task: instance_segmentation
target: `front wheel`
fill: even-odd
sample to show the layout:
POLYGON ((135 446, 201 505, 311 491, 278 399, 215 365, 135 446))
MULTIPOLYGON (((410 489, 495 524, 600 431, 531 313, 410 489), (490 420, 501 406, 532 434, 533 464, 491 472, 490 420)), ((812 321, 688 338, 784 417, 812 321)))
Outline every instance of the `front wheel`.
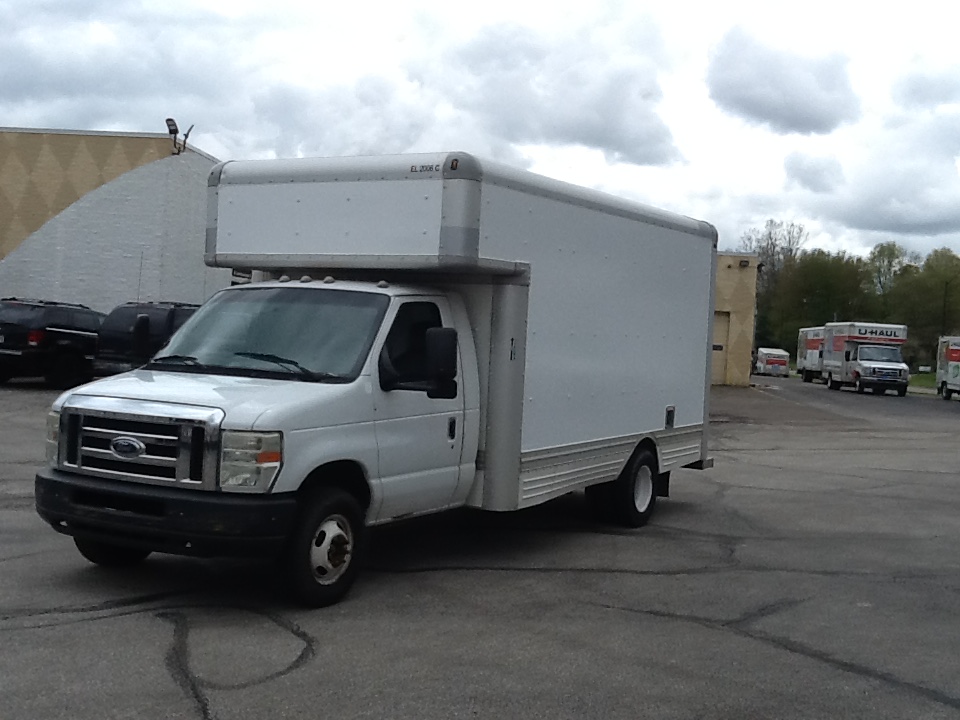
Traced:
POLYGON ((865 388, 861 380, 857 380, 856 387, 856 391, 858 394, 862 394, 865 392, 865 388))
POLYGON ((904 386, 897 389, 897 395, 900 397, 905 397, 907 393, 907 388, 908 387, 904 386))
POLYGON ((322 607, 332 605, 344 597, 352 585, 359 570, 359 557, 364 535, 363 513, 357 500, 350 494, 337 488, 324 487, 318 490, 308 499, 288 550, 286 559, 286 577, 293 596, 304 605, 310 607, 322 607))
POLYGON ((641 527, 647 524, 655 509, 657 497, 655 483, 657 474, 655 459, 649 451, 642 450, 635 455, 614 484, 612 493, 617 513, 622 522, 629 527, 641 527))
POLYGON ((128 567, 140 563, 150 555, 152 551, 122 546, 82 537, 74 537, 74 543, 81 555, 90 562, 103 567, 128 567))

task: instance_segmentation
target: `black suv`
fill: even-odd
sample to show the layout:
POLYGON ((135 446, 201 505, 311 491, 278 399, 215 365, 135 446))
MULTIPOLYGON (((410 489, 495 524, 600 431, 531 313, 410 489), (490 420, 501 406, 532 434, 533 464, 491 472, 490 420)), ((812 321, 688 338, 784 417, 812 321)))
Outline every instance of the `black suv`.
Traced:
POLYGON ((95 366, 96 375, 106 375, 130 370, 143 364, 166 344, 175 331, 197 310, 198 305, 175 302, 129 302, 116 307, 105 318, 99 330, 99 344, 95 366), (135 329, 140 316, 148 319, 141 322, 144 341, 138 341, 135 329))
POLYGON ((57 387, 68 387, 90 380, 93 375, 93 362, 96 351, 98 333, 104 314, 78 304, 7 297, 0 299, 0 384, 14 377, 43 376, 48 383, 57 387))

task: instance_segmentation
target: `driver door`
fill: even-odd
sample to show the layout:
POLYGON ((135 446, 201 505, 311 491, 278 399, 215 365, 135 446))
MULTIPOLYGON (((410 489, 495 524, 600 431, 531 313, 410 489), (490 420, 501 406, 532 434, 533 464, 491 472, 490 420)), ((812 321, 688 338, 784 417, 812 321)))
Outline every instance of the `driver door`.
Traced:
MULTIPOLYGON (((449 506, 459 481, 463 436, 464 401, 462 387, 458 387, 456 397, 451 399, 430 398, 425 390, 382 390, 378 377, 372 384, 374 397, 375 427, 378 448, 382 501, 377 520, 383 520, 442 509, 449 506)), ((450 310, 445 298, 410 298, 398 307, 381 351, 402 380, 419 381, 426 377, 425 332, 432 327, 452 326, 450 310)))

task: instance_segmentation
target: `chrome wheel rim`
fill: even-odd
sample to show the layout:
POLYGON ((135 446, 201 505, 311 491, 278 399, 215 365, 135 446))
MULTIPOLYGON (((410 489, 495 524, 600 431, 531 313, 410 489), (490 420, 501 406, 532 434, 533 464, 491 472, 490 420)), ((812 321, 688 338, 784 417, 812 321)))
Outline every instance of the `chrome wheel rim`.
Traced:
POLYGON ((331 515, 318 525, 311 542, 310 553, 311 570, 316 581, 323 586, 335 583, 345 573, 351 562, 354 544, 353 533, 347 520, 342 515, 331 515))

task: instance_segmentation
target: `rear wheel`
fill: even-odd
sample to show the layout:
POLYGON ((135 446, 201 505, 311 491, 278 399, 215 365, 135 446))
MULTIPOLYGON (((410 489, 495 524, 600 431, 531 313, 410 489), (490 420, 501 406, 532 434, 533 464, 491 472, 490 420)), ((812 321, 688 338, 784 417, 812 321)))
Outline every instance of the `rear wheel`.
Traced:
POLYGON ((127 567, 140 563, 150 555, 152 551, 118 545, 82 537, 74 537, 74 543, 83 557, 92 563, 105 567, 127 567))
POLYGON ((805 370, 802 373, 802 381, 805 383, 811 383, 813 378, 812 377, 812 372, 805 370))
POLYGON ((655 486, 655 480, 657 476, 656 462, 652 454, 646 450, 641 450, 635 454, 621 475, 614 483, 611 494, 616 512, 620 520, 629 527, 640 527, 646 524, 654 512, 657 498, 655 486))
POLYGON ((939 393, 942 399, 949 401, 952 397, 953 391, 947 387, 946 383, 942 383, 939 390, 939 393))
POLYGON ((364 536, 363 514, 359 503, 351 494, 337 488, 323 487, 314 492, 306 502, 299 524, 293 536, 285 559, 287 580, 293 596, 304 605, 310 607, 322 607, 336 603, 344 597, 352 585, 359 570, 359 558, 364 536))
POLYGON ((832 375, 828 375, 827 385, 830 390, 840 390, 841 384, 839 381, 835 381, 832 375))

